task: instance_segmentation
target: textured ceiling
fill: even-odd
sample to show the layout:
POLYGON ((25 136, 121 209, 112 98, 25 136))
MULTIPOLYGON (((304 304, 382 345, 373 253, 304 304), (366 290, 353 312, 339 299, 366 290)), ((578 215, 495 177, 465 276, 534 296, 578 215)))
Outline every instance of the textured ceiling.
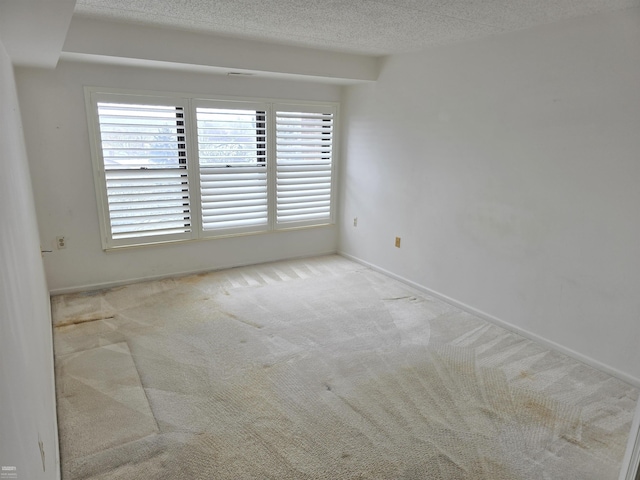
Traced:
POLYGON ((78 15, 150 25, 158 25, 193 31, 347 52, 378 55, 418 50, 429 46, 450 43, 527 28, 560 20, 631 7, 640 7, 640 0, 301 0, 78 0, 75 11, 78 15))

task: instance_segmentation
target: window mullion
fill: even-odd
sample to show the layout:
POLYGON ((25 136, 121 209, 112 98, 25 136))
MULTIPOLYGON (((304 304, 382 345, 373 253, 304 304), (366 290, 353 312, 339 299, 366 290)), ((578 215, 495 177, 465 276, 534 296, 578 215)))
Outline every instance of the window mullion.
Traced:
POLYGON ((192 216, 192 238, 202 238, 202 211, 200 185, 200 170, 199 153, 197 137, 197 132, 196 109, 191 98, 187 102, 187 115, 185 115, 187 124, 188 170, 191 208, 192 216))
POLYGON ((276 226, 277 183, 276 152, 276 133, 275 110, 273 104, 268 104, 266 115, 267 122, 266 126, 267 134, 267 176, 268 188, 267 192, 268 196, 268 227, 270 231, 275 230, 276 226))

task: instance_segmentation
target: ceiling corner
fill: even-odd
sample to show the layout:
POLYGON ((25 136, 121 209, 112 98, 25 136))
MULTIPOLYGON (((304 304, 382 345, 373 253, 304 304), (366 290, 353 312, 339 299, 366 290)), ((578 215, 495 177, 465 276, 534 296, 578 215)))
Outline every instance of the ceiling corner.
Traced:
POLYGON ((76 0, 0 0, 0 38, 14 65, 53 68, 57 65, 73 14, 76 0))

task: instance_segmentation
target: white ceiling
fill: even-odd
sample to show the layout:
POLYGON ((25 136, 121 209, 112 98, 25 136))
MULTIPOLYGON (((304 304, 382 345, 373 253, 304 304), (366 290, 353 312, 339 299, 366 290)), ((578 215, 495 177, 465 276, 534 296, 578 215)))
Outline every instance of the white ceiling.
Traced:
POLYGON ((75 15, 100 19, 130 22, 145 25, 163 26, 178 29, 336 51, 374 55, 381 55, 418 50, 429 46, 457 42, 522 29, 566 19, 602 12, 640 6, 640 0, 77 0, 75 15))

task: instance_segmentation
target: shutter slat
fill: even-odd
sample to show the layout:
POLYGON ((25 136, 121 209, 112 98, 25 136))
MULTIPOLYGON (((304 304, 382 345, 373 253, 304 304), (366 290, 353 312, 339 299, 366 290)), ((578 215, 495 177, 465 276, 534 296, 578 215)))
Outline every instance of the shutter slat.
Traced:
POLYGON ((131 194, 123 194, 115 195, 109 198, 109 205, 118 205, 124 203, 144 205, 147 202, 150 206, 157 205, 159 201, 170 201, 188 203, 189 199, 186 192, 182 192, 182 195, 176 195, 176 192, 155 192, 153 193, 146 193, 142 196, 135 193, 131 194))
POLYGON ((203 227, 205 231, 216 230, 220 230, 234 228, 251 228, 257 231, 265 229, 267 224, 266 218, 240 219, 233 219, 229 221, 225 220, 203 222, 203 227))
POLYGON ((180 185, 160 185, 152 186, 140 185, 118 186, 107 186, 107 191, 109 196, 126 195, 137 195, 141 200, 145 200, 145 194, 170 193, 172 194, 174 198, 182 198, 187 193, 184 186, 179 184, 180 185))
POLYGON ((331 156, 331 152, 319 154, 310 153, 302 152, 281 152, 278 156, 284 160, 289 159, 294 159, 301 163, 305 161, 305 159, 309 159, 326 160, 326 158, 331 156))
POLYGON ((252 188, 245 186, 234 188, 208 188, 202 189, 201 195, 202 199, 211 200, 215 198, 222 198, 230 196, 237 198, 247 198, 248 195, 260 195, 266 197, 267 191, 267 185, 260 185, 252 188))
POLYGON ((235 206, 224 208, 217 208, 212 215, 203 214, 203 221, 207 222, 219 220, 226 221, 241 219, 256 219, 266 217, 264 209, 262 209, 260 205, 252 207, 241 207, 235 206))
POLYGON ((212 196, 202 195, 202 203, 225 202, 246 202, 259 203, 264 197, 265 191, 258 191, 260 192, 244 193, 222 193, 216 194, 212 196))
POLYGON ((107 187, 136 187, 141 186, 158 187, 164 187, 168 186, 185 188, 188 183, 186 177, 169 177, 169 176, 150 178, 147 177, 135 178, 135 176, 126 178, 125 177, 112 179, 108 178, 107 181, 107 187))
POLYGON ((264 190, 266 191, 266 175, 261 179, 253 179, 244 181, 242 180, 227 180, 223 178, 220 178, 215 181, 201 182, 201 189, 208 191, 218 189, 227 191, 227 193, 232 191, 237 192, 254 192, 264 190))
POLYGON ((306 221, 315 220, 323 220, 330 221, 330 216, 325 211, 320 213, 306 213, 298 215, 279 215, 279 222, 283 223, 290 222, 306 221))
POLYGON ((120 233, 112 232, 112 238, 115 240, 119 240, 131 238, 141 238, 160 235, 165 236, 172 235, 176 235, 184 233, 184 227, 179 226, 175 228, 167 227, 162 229, 152 230, 145 230, 147 231, 139 230, 131 231, 120 233))
POLYGON ((136 217, 148 215, 157 218, 161 215, 177 215, 184 216, 184 206, 180 205, 169 205, 171 206, 156 207, 152 210, 139 206, 135 206, 132 208, 110 208, 112 218, 119 218, 136 217))
POLYGON ((132 148, 131 145, 144 144, 148 144, 165 145, 169 142, 177 144, 180 143, 185 143, 179 140, 180 135, 168 134, 163 134, 164 139, 159 139, 155 133, 151 134, 147 132, 133 132, 130 130, 123 132, 103 132, 101 137, 103 148, 111 144, 115 143, 119 144, 126 143, 132 148))
POLYGON ((315 173, 321 173, 330 177, 331 173, 331 165, 299 165, 291 166, 286 164, 279 166, 278 171, 278 176, 284 176, 303 175, 315 173))
POLYGON ((331 191, 330 188, 321 189, 311 188, 310 189, 302 190, 278 191, 277 197, 279 202, 285 203, 288 198, 302 197, 321 196, 330 196, 331 191))
POLYGON ((322 169, 326 171, 331 171, 331 159, 317 159, 313 161, 305 161, 303 164, 302 162, 280 157, 278 167, 279 172, 291 171, 295 171, 312 170, 322 169))
POLYGON ((264 177, 266 173, 266 169, 261 169, 261 171, 257 171, 253 172, 249 171, 245 173, 241 172, 236 174, 237 170, 233 171, 221 168, 213 173, 201 173, 201 179, 204 179, 204 181, 223 178, 227 181, 237 181, 235 180, 247 181, 258 180, 264 177))
POLYGON ((126 205, 130 202, 123 196, 118 198, 119 202, 113 202, 109 204, 109 208, 114 211, 118 210, 133 209, 131 210, 140 209, 146 209, 150 207, 163 208, 167 208, 172 207, 176 208, 180 207, 181 208, 185 206, 185 202, 184 199, 178 200, 171 198, 165 199, 159 198, 155 198, 151 200, 142 201, 138 201, 130 206, 126 205))
POLYGON ((246 207, 253 206, 257 207, 262 205, 264 201, 264 196, 256 199, 241 200, 217 201, 207 202, 203 201, 202 206, 205 209, 220 209, 230 207, 236 207, 241 208, 246 207))
POLYGON ((284 204, 280 206, 283 212, 283 213, 289 211, 294 210, 311 209, 320 208, 323 212, 326 207, 330 205, 330 200, 322 201, 308 202, 304 201, 293 203, 284 204))
POLYGON ((306 178, 302 179, 298 178, 290 179, 277 179, 277 187, 285 191, 290 190, 294 188, 300 187, 301 189, 316 188, 322 186, 325 188, 331 188, 330 178, 326 177, 321 178, 306 178))
MULTIPOLYGON (((108 176, 112 172, 138 170, 143 170, 149 172, 161 170, 166 172, 177 171, 181 171, 181 174, 186 175, 186 163, 175 163, 176 157, 169 159, 174 163, 170 164, 154 163, 156 164, 142 163, 135 163, 129 160, 127 163, 109 164, 105 163, 104 168, 105 168, 105 172, 108 176)), ((140 157, 130 157, 134 160, 140 160, 140 157)), ((122 156, 117 159, 120 160, 122 156)))
POLYGON ((326 213, 326 206, 317 207, 303 206, 305 207, 294 209, 286 209, 281 211, 281 216, 286 217, 306 215, 322 215, 326 213))
POLYGON ((305 170, 301 171, 296 171, 278 172, 278 180, 293 179, 325 178, 330 180, 331 176, 329 172, 323 170, 319 171, 315 170, 305 170))
MULTIPOLYGON (((197 127, 198 134, 204 138, 211 136, 214 134, 219 134, 221 130, 219 128, 211 127, 207 127, 203 126, 205 122, 198 122, 198 129, 197 127)), ((233 123, 233 127, 234 131, 246 132, 247 133, 256 131, 256 125, 246 126, 246 124, 229 122, 227 123, 233 123)))
POLYGON ((323 190, 331 188, 331 184, 328 179, 323 182, 319 182, 313 183, 305 181, 303 182, 285 182, 277 181, 277 187, 278 193, 283 193, 294 189, 299 188, 303 190, 310 190, 321 189, 323 190))
POLYGON ((114 233, 123 234, 128 232, 134 234, 139 231, 154 231, 159 232, 163 230, 169 229, 173 230, 180 227, 185 221, 181 219, 170 221, 165 220, 167 219, 158 219, 156 220, 150 219, 141 224, 139 221, 127 223, 128 222, 122 222, 118 225, 114 225, 112 228, 114 233))
POLYGON ((127 168, 122 169, 114 169, 106 171, 106 178, 109 179, 146 178, 172 178, 170 179, 186 177, 186 168, 173 168, 151 169, 147 169, 143 168, 138 171, 127 168))
POLYGON ((172 127, 175 123, 176 117, 179 121, 183 121, 182 117, 169 116, 169 113, 165 116, 159 114, 155 119, 150 116, 122 115, 115 115, 101 114, 100 119, 101 126, 112 127, 116 126, 122 128, 123 130, 130 131, 140 128, 172 127))
POLYGON ((127 213, 121 211, 118 215, 112 216, 112 222, 114 226, 129 225, 135 225, 139 224, 141 218, 150 223, 165 223, 168 221, 176 222, 175 221, 184 221, 184 214, 181 212, 164 213, 154 210, 152 214, 150 215, 143 212, 136 212, 136 214, 131 212, 127 213))

